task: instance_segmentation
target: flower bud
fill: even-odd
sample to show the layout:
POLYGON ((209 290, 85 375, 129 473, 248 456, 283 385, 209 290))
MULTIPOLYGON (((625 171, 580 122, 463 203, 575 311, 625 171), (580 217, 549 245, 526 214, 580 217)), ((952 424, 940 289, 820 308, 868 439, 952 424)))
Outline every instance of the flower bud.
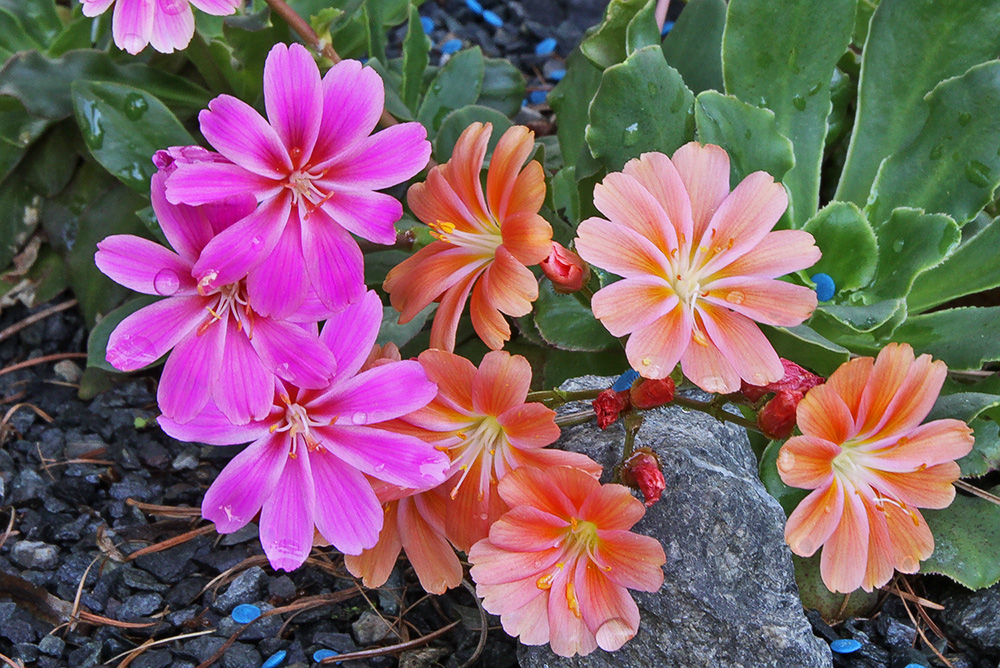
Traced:
POLYGON ((742 383, 741 392, 748 400, 755 402, 765 395, 772 392, 778 393, 784 390, 797 392, 803 395, 811 388, 825 382, 824 378, 810 372, 791 361, 781 358, 781 362, 784 369, 784 376, 779 380, 763 386, 758 386, 742 383))
POLYGON ((758 414, 757 423, 764 435, 773 440, 783 440, 790 436, 796 424, 796 411, 798 403, 804 396, 802 392, 791 390, 781 390, 768 402, 758 414))
POLYGON ((539 264, 545 276, 551 281, 554 290, 558 293, 567 294, 580 291, 590 278, 590 266, 576 253, 567 249, 557 242, 553 241, 551 251, 548 257, 539 264))
POLYGON ((651 449, 638 447, 635 452, 623 465, 621 474, 622 480, 627 485, 638 488, 643 495, 645 507, 649 507, 656 503, 665 489, 665 482, 657 456, 651 449))
POLYGON ((611 388, 609 388, 600 392, 598 396, 593 400, 593 408, 596 414, 599 428, 603 430, 615 422, 622 412, 630 408, 629 391, 624 391, 618 392, 611 388))
POLYGON ((387 364, 402 361, 399 350, 395 343, 390 342, 382 346, 376 343, 363 364, 360 371, 366 371, 372 368, 387 364))
POLYGON ((661 379, 641 379, 630 389, 630 400, 633 407, 640 409, 649 409, 664 405, 673 400, 675 391, 675 382, 669 377, 661 379))

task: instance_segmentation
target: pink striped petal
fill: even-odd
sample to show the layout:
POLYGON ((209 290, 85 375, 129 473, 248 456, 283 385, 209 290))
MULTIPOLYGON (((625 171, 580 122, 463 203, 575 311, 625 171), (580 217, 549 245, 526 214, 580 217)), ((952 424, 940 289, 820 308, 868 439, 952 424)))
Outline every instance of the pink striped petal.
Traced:
POLYGON ((566 520, 529 506, 519 506, 512 509, 491 525, 489 532, 489 540, 495 547, 516 552, 538 552, 550 549, 553 545, 562 541, 570 523, 566 520))
POLYGON ((337 183, 343 188, 363 190, 379 190, 404 182, 418 173, 427 165, 431 150, 425 127, 419 123, 407 122, 389 127, 371 136, 359 140, 357 147, 350 151, 342 154, 332 163, 326 179, 337 183))
POLYGON ((370 483, 361 472, 341 461, 325 449, 321 448, 310 453, 309 457, 315 484, 316 502, 314 519, 317 529, 328 542, 344 554, 359 555, 362 551, 373 547, 379 539, 379 534, 383 525, 383 511, 370 483))
POLYGON ((133 55, 138 54, 149 42, 153 28, 154 11, 154 0, 119 0, 114 6, 112 31, 115 43, 120 48, 133 55))
POLYGON ((242 0, 189 0, 190 3, 200 10, 211 15, 222 16, 234 13, 238 7, 242 5, 242 0))
POLYGON ((281 191, 280 183, 247 170, 236 164, 213 162, 199 162, 197 163, 177 163, 177 168, 168 178, 166 184, 166 199, 173 204, 186 204, 195 206, 217 201, 226 197, 252 195, 259 201, 272 198, 281 191))
POLYGON ((953 484, 962 474, 957 462, 949 461, 918 471, 901 473, 882 471, 871 471, 864 477, 881 492, 909 506, 936 509, 947 508, 955 498, 955 488, 953 484))
POLYGON ((645 513, 642 503, 633 497, 626 486, 614 484, 605 484, 590 494, 580 509, 580 517, 594 524, 602 530, 614 530, 627 531, 639 521, 645 513))
POLYGON ((947 366, 942 360, 932 361, 930 355, 920 355, 911 365, 904 380, 886 408, 883 417, 869 433, 882 434, 895 434, 915 429, 926 418, 934 404, 947 376, 947 366))
POLYGON ((402 217, 402 206, 396 198, 386 194, 362 190, 338 190, 336 182, 324 182, 317 182, 321 188, 327 190, 326 184, 330 183, 329 187, 330 195, 322 205, 323 211, 338 224, 354 234, 370 241, 383 244, 394 244, 396 237, 395 223, 402 217))
POLYGON ((95 17, 106 11, 112 4, 116 0, 81 0, 82 4, 82 12, 85 17, 95 17))
POLYGON ((693 321, 689 311, 680 305, 650 324, 633 332, 626 343, 626 354, 631 366, 646 378, 665 378, 671 373, 681 359, 684 353, 690 346, 693 321))
POLYGON ((806 489, 815 489, 828 486, 831 482, 833 474, 832 460, 843 451, 839 445, 824 439, 809 435, 792 436, 781 448, 777 460, 777 469, 782 480, 786 485, 806 489))
POLYGON ((861 586, 866 591, 872 591, 888 582, 892 577, 894 572, 893 555, 893 548, 887 524, 887 517, 882 511, 876 508, 872 502, 865 500, 865 506, 868 518, 869 534, 868 557, 864 576, 861 586))
POLYGON ((300 167, 309 160, 316 142, 322 118, 323 97, 319 70, 315 62, 306 49, 298 44, 287 45, 279 43, 272 48, 265 62, 263 80, 265 107, 268 119, 287 150, 295 166, 300 167))
POLYGON ((292 163, 287 150, 276 132, 258 112, 245 102, 229 95, 220 95, 209 103, 208 109, 201 111, 199 115, 200 127, 203 135, 216 150, 237 165, 255 174, 272 179, 285 179, 292 170, 292 163))
MULTIPOLYGON (((416 489, 426 488, 443 481, 449 465, 448 457, 417 438, 380 429, 363 426, 343 426, 316 427, 314 432, 322 445, 346 464, 374 478, 393 484, 416 489)), ((350 417, 345 417, 346 422, 350 424, 350 417)), ((386 365, 393 368, 398 365, 386 365)))
POLYGON ((228 314, 224 314, 221 320, 207 327, 204 331, 188 336, 177 344, 165 363, 158 388, 157 399, 160 410, 169 417, 180 423, 190 421, 200 413, 212 396, 220 379, 223 352, 226 347, 228 314))
POLYGON ((830 591, 844 593, 852 592, 861 586, 867 566, 869 541, 869 525, 867 513, 859 494, 845 490, 843 512, 839 523, 825 544, 821 557, 821 575, 824 583, 830 591))
POLYGON ((363 262, 363 256, 357 243, 343 227, 317 213, 302 221, 302 248, 305 265, 313 288, 325 306, 334 311, 339 311, 361 298, 365 292, 363 262))
POLYGON ((752 249, 715 272, 713 278, 724 278, 734 276, 753 276, 759 278, 774 278, 810 267, 820 259, 821 253, 812 235, 801 230, 780 230, 770 232, 752 249))
POLYGON ((834 478, 830 485, 818 488, 802 500, 788 518, 784 532, 786 541, 793 553, 803 557, 810 557, 826 542, 839 525, 843 513, 846 496, 854 495, 845 491, 839 480, 834 478))
POLYGON ((154 13, 152 30, 150 36, 150 43, 156 51, 163 53, 169 53, 186 48, 193 37, 195 25, 193 12, 187 0, 154 0, 154 13))
POLYGON ((918 511, 908 512, 895 506, 887 505, 885 509, 885 517, 890 538, 891 549, 891 558, 895 568, 904 573, 915 573, 919 568, 919 562, 930 557, 934 549, 934 540, 926 521, 918 511))
POLYGON ((752 321, 742 315, 718 308, 704 306, 699 308, 707 335, 733 367, 740 378, 753 385, 762 386, 780 380, 784 375, 784 369, 777 354, 766 337, 752 321))
POLYGON ((565 556, 564 546, 555 547, 536 552, 513 552, 496 547, 487 539, 476 543, 468 552, 469 561, 472 565, 471 574, 477 585, 492 585, 512 583, 529 578, 536 580, 565 556))
POLYGON ((650 241, 633 230, 599 218, 589 218, 581 223, 578 228, 578 238, 575 243, 577 251, 586 261, 610 272, 628 278, 652 275, 666 279, 671 273, 670 264, 663 252, 650 241))
POLYGON ((320 339, 331 351, 336 361, 336 378, 349 379, 356 375, 365 361, 377 339, 383 313, 383 306, 377 293, 369 290, 361 299, 328 319, 320 334, 320 339))
MULTIPOLYGON (((152 206, 160 226, 169 243, 181 257, 192 263, 196 260, 201 251, 215 234, 213 227, 204 208, 170 204, 166 197, 166 187, 167 175, 160 171, 153 175, 151 182, 151 196, 152 206)), ((237 211, 239 204, 233 202, 233 213, 239 213, 232 222, 250 213, 257 205, 252 199, 247 202, 247 210, 237 211)))
POLYGON ((597 648, 597 643, 593 633, 589 630, 582 616, 578 617, 571 608, 568 597, 571 591, 575 594, 574 574, 576 561, 567 564, 564 569, 559 570, 549 592, 548 613, 550 632, 550 648, 557 655, 568 657, 578 654, 587 655, 597 648), (571 585, 574 590, 570 590, 571 585))
POLYGON ((432 495, 421 494, 416 496, 401 499, 399 505, 400 521, 399 530, 403 546, 423 588, 430 593, 443 594, 446 590, 460 585, 464 574, 462 566, 452 546, 443 535, 443 526, 435 526, 435 518, 429 516, 430 507, 427 502, 432 495))
POLYGON ((636 634, 640 620, 639 610, 626 588, 612 582, 596 564, 587 559, 580 559, 577 564, 574 580, 581 613, 588 628, 595 637, 598 645, 605 651, 615 651, 636 634))
POLYGON ((152 241, 131 235, 112 235, 98 242, 94 260, 97 267, 106 275, 116 282, 128 288, 144 294, 167 296, 190 296, 196 294, 195 283, 191 276, 191 265, 175 253, 152 241))
MULTIPOLYGON (((655 199, 665 212, 677 234, 693 242, 693 223, 692 204, 683 180, 674 164, 663 153, 643 153, 640 158, 631 160, 624 166, 623 172, 638 181, 655 199)), ((725 190, 728 194, 728 182, 725 190)))
POLYGON ((703 285, 703 300, 722 308, 734 311, 760 323, 779 326, 796 326, 808 319, 817 306, 816 292, 810 288, 772 279, 736 276, 731 278, 712 281, 703 285))
POLYGON ((672 157, 672 162, 683 182, 690 199, 693 224, 692 244, 701 240, 714 214, 730 192, 730 162, 728 154, 721 147, 709 144, 703 145, 696 142, 691 142, 679 148, 672 157))
MULTIPOLYGON (((213 401, 233 424, 246 424, 252 419, 259 420, 267 416, 273 404, 274 394, 274 374, 265 367, 247 336, 247 331, 238 329, 235 318, 230 318, 227 323, 228 331, 225 338, 219 378, 212 395, 213 401)), ((221 327, 221 322, 211 327, 221 327)))
POLYGON ((133 371, 151 364, 186 337, 205 319, 206 299, 198 297, 182 297, 165 299, 145 307, 125 318, 112 333, 109 339, 106 359, 113 366, 122 371, 133 371))
POLYGON ((307 447, 298 447, 296 458, 288 458, 281 471, 281 475, 272 492, 264 502, 261 510, 259 531, 262 547, 272 567, 277 570, 292 571, 302 565, 311 551, 314 534, 315 487, 307 447))
POLYGON ((706 392, 726 394, 738 391, 740 387, 740 377, 726 355, 703 332, 695 331, 690 342, 681 358, 681 368, 686 377, 706 392))
POLYGON ((249 272, 247 279, 247 288, 253 310, 260 315, 278 319, 285 319, 297 312, 303 303, 311 286, 304 264, 301 237, 301 231, 297 209, 292 208, 288 220, 272 252, 259 266, 249 272))
POLYGON ((632 333, 649 325, 656 320, 665 316, 676 308, 679 301, 670 284, 662 278, 654 276, 639 276, 615 282, 599 290, 592 298, 592 306, 594 314, 611 334, 617 337, 632 333))
POLYGON ((666 560, 664 549, 657 539, 623 530, 605 530, 599 529, 597 533, 599 539, 593 550, 594 561, 599 565, 610 580, 620 586, 643 591, 656 591, 662 586, 664 577, 662 567, 666 560))
POLYGON ((256 318, 253 322, 253 335, 250 342, 266 368, 274 372, 277 376, 302 388, 325 388, 336 370, 337 363, 332 353, 319 339, 315 332, 293 323, 266 318, 256 318))
POLYGON ((473 407, 476 413, 483 415, 497 416, 524 403, 531 381, 531 366, 524 357, 517 355, 513 356, 503 351, 491 351, 485 355, 473 380, 472 387, 473 407))
POLYGON ((650 241, 662 251, 667 252, 679 248, 679 243, 677 230, 656 198, 634 178, 623 173, 613 172, 594 188, 594 205, 612 222, 633 230, 650 241))
POLYGON ((974 438, 967 424, 959 420, 951 419, 931 421, 905 433, 899 432, 901 437, 881 448, 872 451, 863 445, 859 449, 865 455, 858 454, 858 462, 875 469, 903 473, 912 472, 961 458, 970 452, 974 444, 974 438))
POLYGON ((825 440, 830 443, 841 444, 856 433, 855 423, 850 410, 834 386, 826 384, 812 388, 799 403, 796 412, 798 425, 803 434, 825 440))
POLYGON ((538 403, 520 403, 503 412, 497 417, 497 421, 503 428, 505 436, 514 447, 520 449, 534 449, 541 448, 554 442, 560 436, 560 429, 555 423, 555 414, 553 410, 538 403))
POLYGON ((271 499, 285 465, 289 460, 290 441, 285 433, 267 434, 244 449, 229 462, 206 492, 202 505, 202 516, 215 523, 217 532, 230 533, 241 528, 253 519, 265 501, 271 499))
POLYGON ((342 151, 353 149, 355 144, 372 133, 383 110, 384 102, 384 88, 380 77, 372 68, 364 67, 356 60, 343 60, 332 67, 323 77, 323 91, 322 122, 317 142, 313 151, 314 161, 320 163, 333 159, 342 151))
POLYGON ((338 417, 340 424, 369 425, 396 418, 425 406, 437 394, 437 387, 429 381, 421 365, 416 361, 404 361, 375 367, 339 382, 321 396, 311 402, 309 412, 321 419, 338 417))
POLYGON ((271 421, 257 421, 240 425, 234 425, 213 402, 209 402, 200 414, 189 422, 181 423, 162 415, 157 418, 157 424, 171 437, 183 441, 216 445, 229 445, 251 442, 268 435, 271 421))

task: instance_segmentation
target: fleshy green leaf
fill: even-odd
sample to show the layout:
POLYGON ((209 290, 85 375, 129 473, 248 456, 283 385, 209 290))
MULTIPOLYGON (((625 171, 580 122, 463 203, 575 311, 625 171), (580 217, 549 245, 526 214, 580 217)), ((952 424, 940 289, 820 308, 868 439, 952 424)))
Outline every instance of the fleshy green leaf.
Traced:
MULTIPOLYGON (((996 538, 1000 533, 1000 507, 981 498, 958 494, 950 507, 940 510, 921 510, 935 539, 935 549, 930 558, 921 564, 921 572, 943 574, 971 589, 979 589, 991 586, 1000 580, 1000 561, 996 557, 996 538)), ((989 491, 995 495, 1000 493, 1000 486, 989 491)))
POLYGON ((895 331, 893 338, 901 342, 910 343, 918 353, 929 353, 936 358, 944 360, 950 368, 958 370, 979 370, 985 362, 1000 361, 1000 337, 996 336, 1000 328, 1000 307, 971 307, 949 309, 910 317, 895 331))
POLYGON ((1000 217, 992 221, 984 228, 966 238, 967 232, 972 232, 970 223, 962 228, 962 242, 956 250, 937 266, 919 275, 915 280, 908 298, 910 313, 918 313, 959 297, 1000 286, 1000 264, 997 260, 997 250, 1000 246, 1000 217))
POLYGON ((483 82, 477 104, 495 109, 510 119, 519 112, 526 93, 526 85, 524 77, 518 69, 505 59, 496 59, 490 58, 485 60, 485 66, 483 82))
POLYGON ((829 89, 835 67, 849 44, 854 23, 856 0, 815 0, 791 3, 777 3, 770 0, 731 0, 728 8, 722 59, 726 91, 751 104, 768 107, 775 112, 778 131, 793 142, 796 164, 782 180, 790 194, 793 225, 798 227, 816 213, 819 200, 820 171, 831 104, 829 89))
POLYGON ((818 553, 807 559, 793 554, 792 558, 795 570, 795 579, 803 607, 817 610, 825 621, 831 623, 853 617, 866 617, 874 610, 879 598, 879 591, 867 592, 860 588, 849 594, 831 592, 822 581, 821 568, 821 554, 818 553))
POLYGON ((745 103, 736 98, 710 90, 699 94, 695 102, 695 119, 699 142, 719 145, 729 153, 731 168, 731 181, 734 186, 751 173, 764 170, 778 181, 795 165, 792 143, 776 129, 774 113, 745 103))
POLYGON ((656 4, 655 0, 650 0, 637 12, 628 23, 626 29, 626 51, 630 54, 642 48, 649 46, 661 46, 661 33, 656 21, 655 14, 656 4))
POLYGON ((8 11, 19 19, 20 23, 36 42, 46 45, 53 40, 63 27, 54 0, 0 0, 0 8, 8 11))
POLYGON ((864 215, 853 203, 841 202, 832 202, 804 224, 803 229, 813 235, 823 255, 817 264, 807 270, 811 274, 824 273, 832 277, 838 291, 856 290, 869 284, 874 276, 879 255, 876 237, 864 215))
POLYGON ((663 42, 662 47, 666 61, 681 74, 687 86, 696 94, 706 90, 724 91, 722 72, 722 40, 726 17, 726 5, 724 0, 690 0, 663 42))
POLYGON ((76 117, 90 152, 107 170, 128 186, 145 195, 149 190, 149 180, 156 170, 151 160, 154 151, 170 146, 189 145, 196 143, 169 109, 155 97, 137 88, 106 82, 79 81, 72 84, 76 117))
POLYGON ((905 299, 890 299, 870 304, 821 304, 816 311, 817 314, 828 316, 845 325, 856 332, 872 332, 889 322, 902 310, 903 315, 905 318, 905 299))
POLYGON ((557 387, 568 379, 588 375, 607 376, 620 374, 630 367, 622 347, 616 347, 607 350, 598 355, 564 350, 546 350, 545 355, 545 361, 543 373, 543 387, 557 387))
POLYGON ((879 168, 866 209, 873 225, 877 226, 895 207, 907 206, 950 215, 961 225, 970 220, 991 201, 1000 182, 1000 156, 997 142, 988 140, 1000 134, 1000 60, 975 66, 961 76, 941 82, 925 99, 930 108, 925 123, 914 140, 890 156, 879 168))
POLYGON ((118 373, 123 373, 107 362, 106 357, 108 341, 112 333, 125 318, 142 308, 160 300, 160 297, 143 295, 128 301, 108 314, 92 329, 88 339, 87 352, 87 367, 98 368, 109 372, 118 373))
POLYGON ((573 295, 555 293, 549 279, 541 279, 539 287, 539 296, 534 308, 534 321, 539 333, 546 342, 559 349, 575 351, 600 351, 618 345, 617 341, 594 316, 591 310, 585 306, 573 295))
POLYGON ((385 107, 388 112, 398 119, 404 121, 413 121, 414 117, 409 107, 404 104, 401 97, 402 77, 400 73, 384 65, 376 58, 370 58, 366 64, 376 71, 383 81, 385 98, 385 107))
POLYGON ((402 92, 401 96, 403 103, 412 110, 416 110, 421 90, 424 71, 429 61, 430 40, 424 32, 419 13, 416 7, 411 5, 409 9, 408 28, 402 45, 403 53, 402 92))
POLYGON ((759 473, 761 481, 770 495, 777 500, 788 516, 808 494, 809 490, 792 487, 784 483, 779 474, 776 463, 783 441, 771 441, 765 449, 759 463, 759 473))
POLYGON ((479 46, 456 53, 436 75, 417 113, 417 120, 425 126, 431 136, 435 134, 448 114, 457 109, 475 103, 479 96, 485 73, 485 63, 479 46))
POLYGON ((691 138, 693 129, 693 95, 685 85, 678 72, 667 64, 659 47, 647 47, 632 54, 622 63, 609 68, 604 73, 600 86, 590 107, 590 123, 586 132, 586 139, 591 151, 609 170, 620 170, 628 160, 648 151, 657 151, 669 155, 691 138))
POLYGON ((602 70, 593 65, 577 47, 567 58, 567 74, 552 90, 547 97, 547 101, 558 117, 557 135, 566 166, 575 166, 581 151, 586 150, 585 131, 588 121, 588 107, 601 82, 602 70))
POLYGON ((40 49, 41 45, 25 30, 17 16, 0 6, 0 59, 6 59, 18 51, 40 49))
MULTIPOLYGON (((25 148, 38 138, 52 123, 52 121, 31 116, 20 102, 13 98, 0 96, 0 141, 7 143, 19 148, 25 148)), ((0 148, 7 148, 0 145, 0 148)))
POLYGON ((787 328, 762 325, 761 328, 780 356, 791 360, 820 375, 828 376, 849 359, 850 351, 824 337, 806 325, 801 325, 787 328))
POLYGON ((449 159, 462 132, 473 122, 492 123, 493 127, 488 146, 488 156, 492 152, 502 135, 512 124, 508 118, 494 109, 477 105, 469 105, 448 114, 442 123, 434 142, 434 154, 437 161, 443 163, 449 159))
MULTIPOLYGON (((1000 34, 1000 0, 882 0, 874 14, 864 49, 858 99, 858 109, 847 158, 835 199, 851 201, 860 206, 865 206, 877 172, 883 160, 904 147, 921 132, 928 115, 928 105, 923 99, 940 81, 963 74, 974 65, 996 57, 1000 34)), ((906 206, 918 206, 908 199, 906 206)))
POLYGON ((384 306, 382 322, 376 342, 380 345, 384 345, 390 342, 394 343, 401 348, 419 333, 428 319, 437 308, 437 304, 432 303, 417 314, 407 323, 402 325, 398 323, 400 313, 390 306, 384 306))
POLYGON ((597 29, 584 38, 580 45, 581 52, 597 67, 603 70, 624 61, 628 54, 627 47, 627 32, 629 24, 639 11, 652 2, 645 0, 610 0, 601 23, 597 29))
POLYGON ((22 169, 16 169, 0 183, 0 270, 4 270, 38 226, 40 210, 43 200, 41 194, 30 185, 27 173, 22 169))
POLYGON ((363 9, 364 16, 367 23, 367 51, 369 58, 377 58, 385 62, 388 37, 383 25, 385 18, 385 1, 381 0, 365 1, 363 9))

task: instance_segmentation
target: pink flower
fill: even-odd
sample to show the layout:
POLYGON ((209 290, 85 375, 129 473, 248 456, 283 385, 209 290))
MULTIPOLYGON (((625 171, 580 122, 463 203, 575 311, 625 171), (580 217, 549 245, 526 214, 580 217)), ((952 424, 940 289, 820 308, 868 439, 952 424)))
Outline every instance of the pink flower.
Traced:
POLYGON ((915 359, 910 345, 889 344, 876 358, 856 358, 841 366, 825 383, 810 390, 797 406, 797 422, 803 435, 790 438, 781 448, 776 465, 783 481, 788 485, 813 490, 790 515, 784 533, 793 552, 807 558, 822 546, 821 575, 830 591, 850 593, 860 586, 868 592, 887 583, 895 570, 913 574, 934 549, 933 536, 917 508, 946 508, 956 495, 952 484, 961 474, 956 460, 970 452, 974 441, 971 430, 960 420, 944 419, 921 425, 935 402, 946 377, 946 365, 925 355, 915 359))
POLYGON ((166 184, 170 202, 199 205, 237 194, 252 194, 260 204, 256 210, 207 246, 194 268, 198 281, 207 286, 232 283, 248 273, 247 287, 260 313, 280 318, 294 312, 304 299, 311 284, 324 304, 336 311, 364 295, 362 254, 351 233, 378 243, 393 243, 403 207, 395 197, 373 191, 403 182, 424 168, 431 152, 425 129, 418 123, 401 123, 370 136, 383 110, 384 90, 379 75, 354 60, 345 60, 332 67, 322 79, 312 58, 303 46, 278 44, 269 52, 264 71, 264 103, 270 124, 248 104, 228 95, 217 96, 199 116, 202 134, 221 155, 219 160, 181 162, 166 184))
POLYGON ((220 16, 232 14, 242 5, 242 0, 80 0, 83 5, 82 11, 85 16, 94 17, 104 13, 114 3, 112 31, 115 45, 133 55, 137 54, 150 43, 155 50, 164 53, 171 53, 176 49, 185 49, 194 35, 195 23, 191 5, 208 14, 220 16))
POLYGON ((729 393, 739 390, 741 379, 758 386, 781 379, 783 371, 779 358, 755 322, 781 326, 798 325, 808 318, 818 302, 814 290, 773 279, 813 265, 821 256, 810 234, 796 230, 771 231, 788 205, 786 190, 764 171, 750 174, 730 193, 729 157, 719 146, 691 143, 681 147, 670 160, 661 153, 647 153, 627 163, 623 172, 610 174, 594 189, 594 205, 610 219, 591 218, 580 223, 576 249, 586 261, 625 278, 598 291, 592 301, 594 314, 615 337, 630 334, 625 353, 634 369, 647 378, 666 378, 680 360, 684 375, 707 392, 729 393))
POLYGON ((245 281, 209 286, 199 285, 193 269, 210 241, 254 209, 250 196, 236 196, 215 204, 198 207, 170 204, 163 195, 166 175, 173 167, 169 158, 157 157, 164 170, 154 175, 151 184, 152 205, 164 233, 176 253, 151 241, 131 235, 113 235, 99 242, 95 262, 100 270, 117 282, 137 292, 167 297, 130 315, 120 323, 109 338, 107 361, 117 368, 127 372, 145 367, 169 351, 158 389, 158 403, 163 414, 179 422, 188 422, 201 412, 210 399, 230 421, 241 424, 266 416, 272 404, 275 374, 300 386, 316 388, 326 386, 335 366, 335 359, 317 336, 315 325, 310 329, 294 322, 316 322, 330 314, 313 296, 284 322, 260 315, 247 293, 245 281))
POLYGON ((550 643, 552 651, 561 656, 586 655, 598 647, 610 652, 618 649, 638 631, 639 611, 626 589, 656 592, 663 583, 664 550, 657 540, 628 531, 644 515, 644 506, 621 485, 603 485, 582 470, 560 466, 546 470, 525 466, 505 476, 499 483, 499 494, 512 509, 491 526, 488 537, 476 543, 468 554, 473 578, 486 610, 500 616, 504 630, 528 646, 550 643))
POLYGON ((337 360, 337 373, 327 388, 305 389, 278 382, 270 414, 245 426, 234 426, 210 404, 204 413, 185 425, 170 419, 158 420, 165 431, 177 439, 221 445, 254 441, 228 464, 206 494, 202 507, 203 517, 214 522, 219 533, 235 532, 260 513, 260 537, 266 555, 275 569, 293 570, 303 563, 311 549, 315 527, 326 541, 345 554, 358 554, 375 544, 383 524, 383 510, 367 476, 402 487, 425 488, 442 482, 449 465, 448 457, 419 439, 383 429, 381 423, 424 406, 436 395, 436 388, 415 360, 378 366, 358 373, 374 345, 383 313, 379 297, 370 291, 363 299, 329 319, 319 335, 337 360))

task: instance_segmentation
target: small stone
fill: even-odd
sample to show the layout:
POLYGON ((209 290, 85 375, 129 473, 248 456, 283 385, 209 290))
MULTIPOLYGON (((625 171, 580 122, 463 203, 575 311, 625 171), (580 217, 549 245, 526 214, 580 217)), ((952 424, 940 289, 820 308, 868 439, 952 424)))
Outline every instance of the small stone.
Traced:
POLYGON ((24 568, 46 570, 53 569, 58 566, 58 552, 56 547, 39 541, 19 541, 11 548, 11 559, 24 568))
POLYGON ((222 662, 223 668, 258 668, 261 664, 262 659, 259 652, 251 646, 245 643, 237 642, 226 650, 222 662))
POLYGON ((65 642, 57 636, 51 635, 45 635, 38 643, 38 647, 40 652, 47 655, 56 657, 61 656, 65 648, 65 642))
POLYGON ((213 656, 222 646, 226 641, 225 639, 209 636, 200 636, 183 643, 184 653, 193 657, 200 662, 204 662, 213 656))
POLYGON ((408 650, 403 652, 400 656, 398 668, 428 668, 438 665, 440 660, 450 653, 445 648, 430 647, 413 650, 408 650))
POLYGON ((129 596, 123 603, 117 614, 117 618, 122 621, 128 621, 147 616, 160 609, 163 603, 163 597, 157 593, 146 593, 129 596))
POLYGON ((258 539, 259 532, 256 524, 251 522, 232 533, 224 534, 218 543, 223 546, 232 546, 258 539))
POLYGON ((127 565, 122 568, 122 581, 130 588, 161 593, 169 589, 168 585, 160 583, 157 579, 145 571, 127 565))
POLYGON ((178 471, 187 470, 192 470, 197 468, 199 461, 197 450, 192 449, 186 449, 175 457, 171 465, 173 469, 178 471))
POLYGON ((15 652, 19 659, 24 662, 31 663, 36 661, 39 655, 39 649, 36 644, 26 643, 19 643, 15 645, 15 652))
POLYGON ((101 642, 96 641, 87 643, 73 651, 69 655, 69 665, 75 668, 89 668, 96 665, 100 662, 101 648, 101 642))
POLYGON ((31 501, 41 500, 49 485, 50 484, 32 469, 24 469, 16 478, 11 486, 9 503, 16 505, 21 505, 31 501))
POLYGON ((381 641, 391 634, 396 635, 396 634, 390 623, 371 610, 364 612, 358 620, 352 624, 352 628, 355 639, 359 645, 363 647, 381 641))
POLYGON ((244 571, 233 580, 225 592, 213 602, 212 607, 217 611, 224 614, 228 614, 238 605, 245 603, 253 603, 262 600, 267 578, 262 568, 255 566, 244 571))
POLYGON ((141 654, 130 664, 131 668, 167 668, 172 665, 173 661, 172 653, 169 650, 157 649, 145 651, 141 654))
POLYGON ((12 619, 0 626, 0 637, 5 638, 14 644, 35 642, 37 635, 32 627, 27 621, 20 619, 12 619))
POLYGON ((269 582, 268 587, 268 596, 273 598, 284 599, 290 599, 294 597, 297 589, 293 581, 286 575, 282 575, 276 578, 272 578, 269 582))
POLYGON ((77 383, 82 376, 82 371, 79 366, 70 360, 63 360, 58 362, 54 365, 53 370, 58 377, 64 381, 70 383, 77 383))

